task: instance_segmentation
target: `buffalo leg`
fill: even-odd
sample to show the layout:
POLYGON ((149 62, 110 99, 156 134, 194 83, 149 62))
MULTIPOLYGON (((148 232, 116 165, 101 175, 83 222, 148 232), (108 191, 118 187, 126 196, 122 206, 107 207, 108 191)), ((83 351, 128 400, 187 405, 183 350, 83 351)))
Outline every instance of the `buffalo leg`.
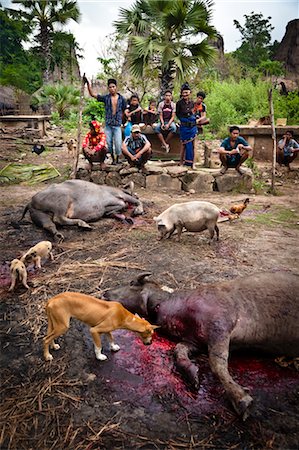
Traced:
POLYGON ((57 223, 61 225, 67 225, 71 226, 76 225, 80 227, 90 229, 92 228, 89 224, 84 221, 80 219, 73 219, 65 217, 66 216, 55 215, 53 219, 55 223, 57 223))
POLYGON ((209 343, 208 349, 209 355, 209 361, 212 372, 218 377, 224 388, 237 413, 242 416, 244 421, 248 415, 248 409, 253 401, 252 397, 246 393, 244 389, 234 381, 229 373, 228 368, 229 342, 229 337, 225 337, 222 335, 213 344, 209 343))
POLYGON ((189 355, 193 352, 197 350, 194 346, 184 343, 180 343, 175 346, 174 354, 177 368, 187 380, 195 389, 199 389, 198 367, 191 361, 189 355))
POLYGON ((40 210, 30 207, 29 212, 30 210, 30 215, 33 222, 38 226, 44 229, 56 237, 60 239, 64 239, 64 236, 59 232, 58 231, 55 224, 51 218, 50 215, 40 210))

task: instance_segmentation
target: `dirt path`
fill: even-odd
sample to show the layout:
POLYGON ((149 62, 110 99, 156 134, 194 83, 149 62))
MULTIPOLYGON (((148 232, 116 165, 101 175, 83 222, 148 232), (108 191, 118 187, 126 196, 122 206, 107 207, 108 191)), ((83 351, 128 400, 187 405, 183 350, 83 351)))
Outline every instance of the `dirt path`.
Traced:
MULTIPOLYGON (((250 195, 250 205, 238 221, 220 224, 220 242, 209 245, 206 233, 197 234, 183 233, 181 244, 171 240, 159 243, 152 218, 174 202, 200 198, 176 192, 138 190, 138 194, 145 204, 146 214, 131 227, 106 219, 95 223, 90 233, 67 227, 64 231, 66 239, 62 244, 54 243, 55 262, 46 262, 40 272, 30 268, 29 279, 30 291, 26 293, 21 286, 12 294, 7 291, 9 285, 8 262, 39 241, 50 237, 32 225, 29 219, 20 229, 14 226, 27 200, 43 186, 2 186, 0 207, 1 277, 2 388, 3 392, 1 414, 3 449, 123 449, 187 449, 218 448, 259 449, 263 448, 296 449, 299 443, 298 375, 292 368, 279 368, 271 358, 255 354, 240 353, 231 356, 230 371, 236 380, 249 388, 255 400, 252 416, 244 424, 235 416, 219 382, 211 374, 206 355, 200 355, 201 386, 199 392, 193 393, 175 370, 172 354, 173 343, 158 335, 151 347, 144 347, 134 334, 120 331, 115 334, 122 350, 112 355, 105 346, 108 362, 101 363, 95 359, 91 340, 86 326, 74 321, 70 330, 60 341, 62 347, 51 364, 44 363, 42 357, 42 339, 46 332, 44 305, 47 299, 63 290, 75 290, 99 296, 103 290, 128 281, 143 271, 151 271, 158 281, 171 287, 196 287, 203 283, 235 278, 262 271, 277 272, 285 269, 299 274, 298 257, 299 197, 296 193, 298 177, 297 173, 284 177, 279 196, 250 195)), ((232 203, 244 199, 241 194, 223 195, 215 193, 199 197, 226 208, 232 203)), ((61 149, 50 157, 58 162, 61 149)))

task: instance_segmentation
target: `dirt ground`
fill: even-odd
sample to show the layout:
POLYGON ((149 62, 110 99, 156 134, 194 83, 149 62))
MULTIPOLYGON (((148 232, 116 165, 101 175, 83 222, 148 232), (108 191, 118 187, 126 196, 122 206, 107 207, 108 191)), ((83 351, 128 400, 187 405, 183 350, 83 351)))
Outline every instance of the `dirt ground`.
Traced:
MULTIPOLYGON (((298 193, 299 171, 297 165, 292 173, 281 172, 277 196, 249 194, 250 203, 239 220, 220 224, 220 241, 209 245, 207 233, 184 233, 179 244, 174 239, 158 242, 153 217, 175 202, 198 199, 210 201, 223 208, 244 199, 244 195, 215 193, 189 196, 182 192, 136 189, 140 199, 144 201, 145 213, 132 227, 106 218, 94 224, 92 231, 83 231, 76 228, 64 228, 65 240, 61 243, 53 242, 55 260, 45 262, 41 270, 29 269, 29 292, 20 285, 13 293, 7 292, 10 284, 9 262, 40 240, 49 239, 48 234, 32 225, 29 216, 20 228, 15 224, 32 195, 46 185, 10 185, 1 187, 0 220, 1 262, 0 273, 1 329, 2 346, 1 359, 2 382, 1 435, 2 449, 76 450, 121 449, 297 449, 299 445, 299 375, 292 367, 280 368, 271 356, 242 352, 231 355, 229 368, 232 375, 242 385, 248 387, 255 401, 251 417, 244 424, 234 413, 219 382, 211 374, 206 354, 198 357, 201 375, 201 385, 198 392, 192 392, 176 371, 172 354, 174 343, 156 333, 152 346, 146 348, 133 333, 119 331, 114 334, 122 350, 112 355, 104 343, 108 361, 96 361, 87 327, 74 320, 68 333, 58 340, 62 349, 54 353, 54 362, 44 363, 42 355, 42 339, 46 332, 45 301, 51 297, 66 290, 79 291, 100 297, 104 290, 127 282, 144 271, 150 271, 156 280, 173 288, 194 288, 203 284, 268 271, 275 276, 275 272, 284 270, 299 273, 298 258, 299 198, 298 193)), ((71 160, 63 147, 49 152, 41 158, 27 153, 23 162, 52 162, 65 177, 71 160)), ((18 160, 20 151, 11 143, 9 157, 3 149, 7 161, 18 160)), ((270 166, 264 165, 258 168, 268 179, 270 166)))

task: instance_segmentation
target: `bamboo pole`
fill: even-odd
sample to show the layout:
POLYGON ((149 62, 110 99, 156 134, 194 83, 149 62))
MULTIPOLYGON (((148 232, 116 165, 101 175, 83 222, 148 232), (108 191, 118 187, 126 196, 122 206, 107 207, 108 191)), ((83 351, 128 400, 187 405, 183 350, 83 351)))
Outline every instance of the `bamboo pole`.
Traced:
POLYGON ((274 118, 274 110, 273 103, 272 88, 270 88, 268 92, 268 97, 270 109, 271 126, 272 130, 273 149, 272 154, 272 167, 271 186, 271 190, 273 194, 275 190, 275 178, 276 158, 276 134, 274 118))
POLYGON ((82 78, 80 94, 79 111, 78 124, 77 135, 77 139, 76 154, 74 159, 72 171, 70 177, 75 180, 77 174, 77 170, 79 157, 81 146, 81 142, 82 122, 82 112, 83 108, 84 90, 85 82, 84 84, 85 73, 84 73, 82 78))

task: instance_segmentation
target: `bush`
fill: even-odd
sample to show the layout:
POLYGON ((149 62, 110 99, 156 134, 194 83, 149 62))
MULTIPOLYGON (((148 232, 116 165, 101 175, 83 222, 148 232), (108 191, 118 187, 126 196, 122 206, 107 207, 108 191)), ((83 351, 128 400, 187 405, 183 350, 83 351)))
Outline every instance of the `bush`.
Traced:
POLYGON ((104 103, 100 102, 93 98, 89 99, 86 99, 86 105, 83 111, 83 119, 85 123, 88 123, 93 120, 97 120, 100 122, 104 122, 105 118, 105 112, 104 103))

